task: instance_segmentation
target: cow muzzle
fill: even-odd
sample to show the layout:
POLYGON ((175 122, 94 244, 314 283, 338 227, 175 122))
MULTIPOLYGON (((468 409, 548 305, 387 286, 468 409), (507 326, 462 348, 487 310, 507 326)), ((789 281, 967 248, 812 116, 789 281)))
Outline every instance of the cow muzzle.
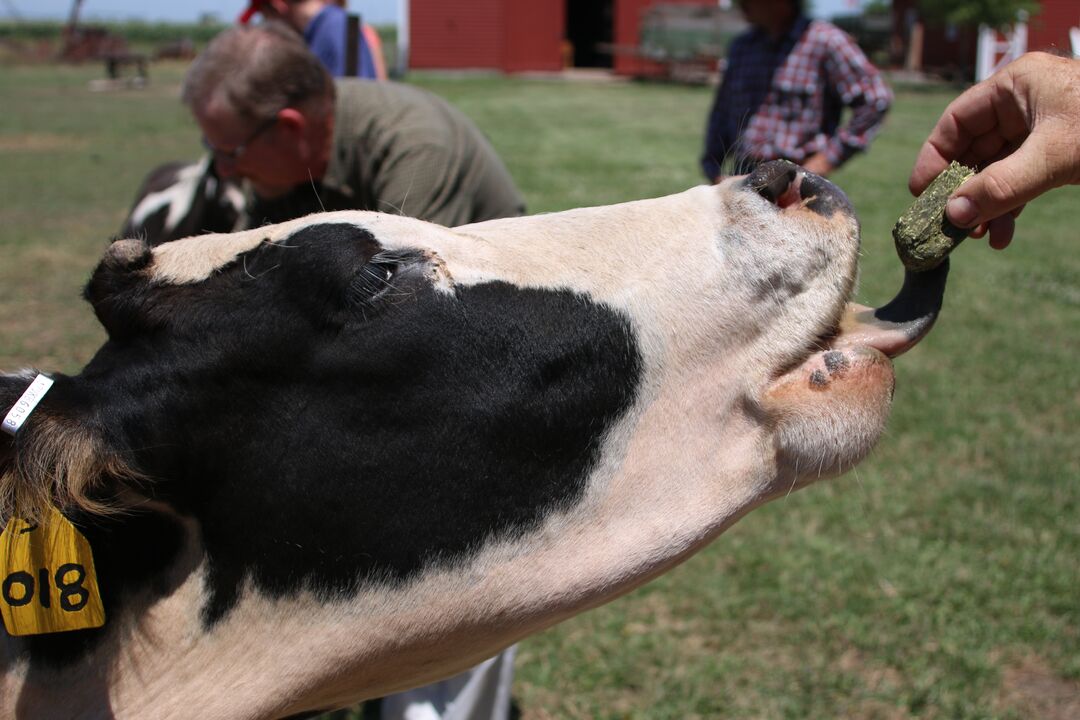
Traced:
MULTIPOLYGON (((933 270, 917 273, 906 269, 903 284, 895 298, 877 309, 848 301, 836 326, 816 339, 795 362, 785 368, 770 383, 764 395, 765 406, 773 420, 779 456, 793 478, 788 489, 808 480, 843 472, 866 455, 885 429, 895 383, 891 360, 910 349, 929 333, 941 311, 949 265, 947 260, 933 270)), ((853 210, 844 193, 827 181, 785 161, 764 164, 744 179, 745 186, 781 208, 799 205, 826 217, 838 212, 851 215, 853 210)))
POLYGON ((930 331, 941 307, 948 266, 947 260, 934 271, 919 274, 908 271, 901 291, 890 303, 876 309, 849 302, 835 334, 821 338, 802 361, 772 381, 764 394, 764 407, 772 419, 781 471, 778 491, 788 491, 812 481, 842 473, 863 459, 883 434, 891 406, 895 381, 891 359, 910 349, 930 331))
MULTIPOLYGON (((906 270, 902 289, 892 301, 877 309, 849 302, 837 329, 817 344, 827 351, 858 347, 872 348, 891 358, 898 356, 912 347, 930 331, 941 309, 949 266, 947 259, 934 270, 919 273, 906 270)), ((798 204, 824 217, 838 212, 854 216, 851 204, 844 192, 832 183, 784 159, 761 164, 742 181, 746 188, 755 192, 782 209, 798 204)))

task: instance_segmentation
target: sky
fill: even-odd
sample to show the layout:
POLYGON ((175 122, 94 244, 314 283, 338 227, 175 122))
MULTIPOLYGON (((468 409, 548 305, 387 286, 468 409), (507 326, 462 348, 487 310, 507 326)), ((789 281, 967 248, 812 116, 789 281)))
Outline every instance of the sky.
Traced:
MULTIPOLYGON (((216 15, 220 20, 231 21, 247 6, 246 0, 174 0, 168 3, 157 0, 84 0, 81 16, 83 20, 126 20, 194 22, 207 13, 216 15)), ((72 0, 0 0, 0 18, 11 18, 14 13, 26 19, 66 19, 72 7, 72 0)), ((375 24, 391 24, 397 21, 399 0, 349 0, 349 9, 360 13, 366 21, 375 24)), ((829 17, 838 14, 851 12, 859 7, 861 0, 811 0, 814 14, 820 17, 829 17)))
MULTIPOLYGON (((212 14, 224 21, 233 21, 247 6, 246 0, 174 0, 167 2, 159 0, 84 0, 80 17, 85 20, 127 20, 195 22, 204 14, 212 14)), ((55 19, 66 19, 71 12, 72 0, 0 0, 0 17, 11 17, 12 7, 24 19, 46 18, 55 19)), ((366 21, 379 24, 396 22, 399 0, 350 0, 349 9, 360 13, 366 21)))

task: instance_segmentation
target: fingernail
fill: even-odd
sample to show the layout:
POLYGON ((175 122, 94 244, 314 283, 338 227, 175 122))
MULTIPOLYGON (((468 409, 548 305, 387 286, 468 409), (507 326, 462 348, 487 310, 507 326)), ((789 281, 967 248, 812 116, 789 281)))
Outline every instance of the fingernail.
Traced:
POLYGON ((950 199, 946 206, 946 215, 951 222, 959 227, 969 227, 974 224, 978 211, 974 203, 968 198, 960 196, 950 199))

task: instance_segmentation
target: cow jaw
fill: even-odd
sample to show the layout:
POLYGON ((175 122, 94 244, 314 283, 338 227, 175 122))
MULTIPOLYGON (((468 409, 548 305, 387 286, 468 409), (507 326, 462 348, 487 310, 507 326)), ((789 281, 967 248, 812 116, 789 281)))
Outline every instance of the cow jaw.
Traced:
MULTIPOLYGON (((848 301, 855 287, 854 255, 832 251, 833 276, 840 279, 829 284, 829 271, 822 270, 824 293, 810 288, 783 307, 782 314, 800 318, 798 331, 783 322, 776 323, 792 341, 776 343, 796 353, 780 364, 762 394, 762 403, 771 425, 778 466, 773 495, 823 477, 841 474, 863 459, 884 431, 895 383, 891 360, 911 348, 929 332, 941 307, 948 265, 927 273, 906 273, 903 287, 895 299, 878 310, 848 301)), ((855 219, 844 194, 826 181, 784 162, 765 164, 741 182, 777 207, 780 215, 799 223, 808 208, 820 217, 817 224, 855 219)), ((833 236, 845 234, 842 227, 832 228, 833 236)))
POLYGON ((893 301, 877 310, 849 301, 835 330, 820 340, 820 346, 795 368, 783 373, 768 387, 764 403, 773 422, 780 471, 774 491, 785 491, 820 478, 842 474, 864 458, 884 431, 894 389, 894 377, 891 359, 909 350, 931 330, 940 309, 948 267, 947 262, 935 272, 918 274, 908 272, 903 289, 893 301))

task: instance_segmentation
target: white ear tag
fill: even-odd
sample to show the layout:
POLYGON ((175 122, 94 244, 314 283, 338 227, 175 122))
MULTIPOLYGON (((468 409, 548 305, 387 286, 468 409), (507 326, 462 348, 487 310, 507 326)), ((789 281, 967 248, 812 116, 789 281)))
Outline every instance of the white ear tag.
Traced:
POLYGON ((43 375, 39 374, 19 399, 9 411, 2 422, 2 429, 11 436, 15 435, 38 404, 53 384, 53 380, 43 375))

